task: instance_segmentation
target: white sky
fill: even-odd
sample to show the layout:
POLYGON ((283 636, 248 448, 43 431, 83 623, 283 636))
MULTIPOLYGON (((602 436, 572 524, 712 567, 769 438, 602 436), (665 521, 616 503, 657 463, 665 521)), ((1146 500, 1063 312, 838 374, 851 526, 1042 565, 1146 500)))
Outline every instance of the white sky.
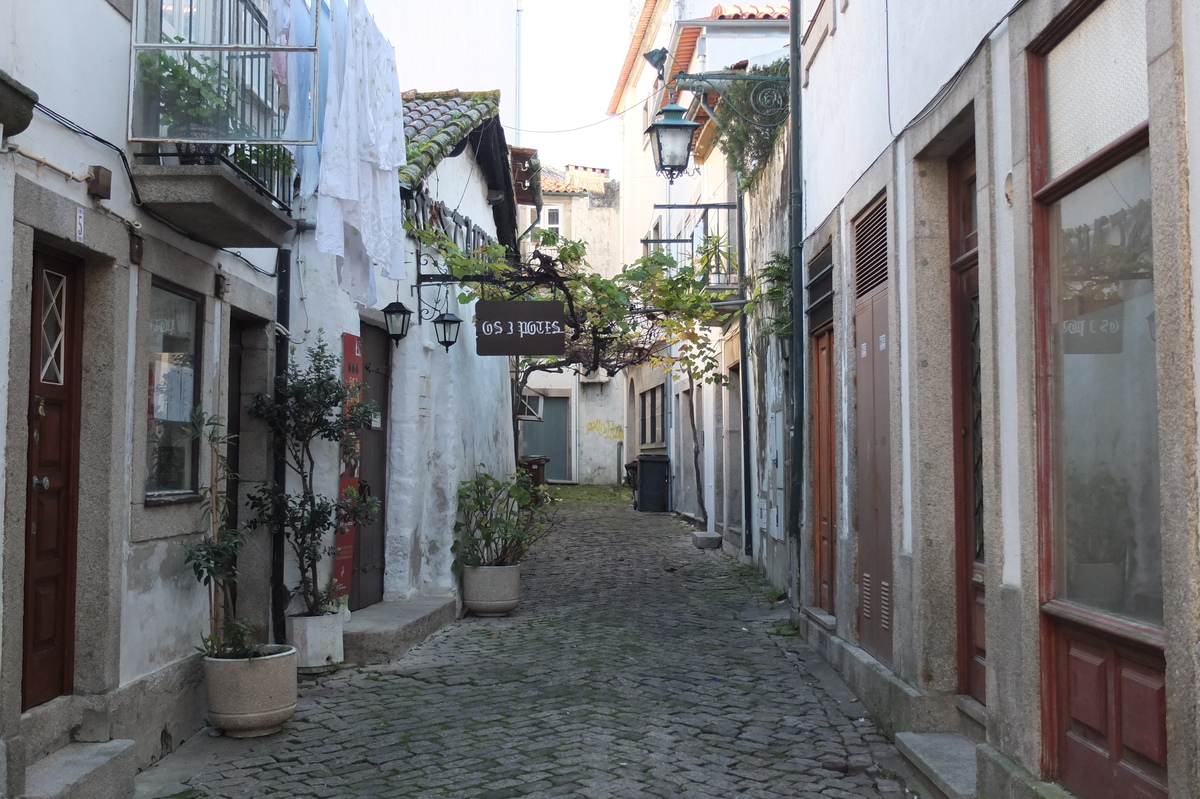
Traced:
MULTIPOLYGON (((522 35, 522 80, 523 88, 520 145, 537 148, 544 164, 562 167, 568 164, 610 168, 616 175, 620 161, 619 117, 607 117, 607 108, 615 88, 629 41, 629 0, 524 0, 522 35), (541 131, 563 131, 578 128, 569 132, 547 134, 541 131)), ((511 144, 516 142, 517 133, 511 129, 505 131, 511 144)), ((505 125, 515 125, 515 119, 508 115, 505 125)))
MULTIPOLYGON (((521 146, 538 148, 543 163, 561 168, 567 164, 611 168, 616 177, 619 165, 619 120, 606 114, 628 45, 632 6, 642 7, 642 0, 523 0, 521 43, 521 146)), ((501 90, 501 117, 509 144, 518 144, 515 97, 516 0, 366 0, 381 29, 396 48, 402 90, 501 90)))

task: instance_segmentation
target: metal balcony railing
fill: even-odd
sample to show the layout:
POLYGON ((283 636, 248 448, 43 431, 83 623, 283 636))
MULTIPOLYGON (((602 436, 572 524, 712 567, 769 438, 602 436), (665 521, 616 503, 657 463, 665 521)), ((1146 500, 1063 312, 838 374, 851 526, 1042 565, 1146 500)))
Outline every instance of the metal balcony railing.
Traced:
POLYGON ((317 2, 312 3, 312 18, 274 21, 268 17, 265 0, 140 0, 133 44, 129 139, 146 142, 273 143, 312 144, 315 140, 315 105, 312 88, 317 64, 317 2))

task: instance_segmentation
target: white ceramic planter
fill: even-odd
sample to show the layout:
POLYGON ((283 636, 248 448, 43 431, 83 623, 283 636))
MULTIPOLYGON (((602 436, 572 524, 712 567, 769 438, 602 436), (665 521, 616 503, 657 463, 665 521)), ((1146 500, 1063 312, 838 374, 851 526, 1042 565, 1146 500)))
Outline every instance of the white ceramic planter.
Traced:
POLYGON ((518 606, 520 597, 520 565, 511 566, 493 566, 467 567, 463 569, 463 597, 465 608, 476 616, 505 616, 518 606))
POLYGON ((243 659, 221 659, 206 657, 204 663, 209 722, 230 737, 239 738, 259 737, 277 732, 295 714, 297 695, 296 648, 277 646, 267 649, 276 651, 263 657, 243 659))
POLYGON ((315 674, 326 673, 335 669, 344 660, 343 641, 343 615, 339 613, 316 616, 288 616, 287 621, 288 640, 297 650, 297 671, 302 674, 315 674))

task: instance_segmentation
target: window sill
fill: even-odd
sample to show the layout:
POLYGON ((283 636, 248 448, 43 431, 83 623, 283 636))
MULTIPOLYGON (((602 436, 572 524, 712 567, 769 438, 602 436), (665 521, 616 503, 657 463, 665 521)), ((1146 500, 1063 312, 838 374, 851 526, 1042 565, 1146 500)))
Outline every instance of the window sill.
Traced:
POLYGON ((160 506, 169 506, 191 504, 197 504, 202 500, 202 496, 198 492, 189 491, 185 492, 158 493, 152 494, 147 493, 144 498, 144 505, 147 507, 160 506))

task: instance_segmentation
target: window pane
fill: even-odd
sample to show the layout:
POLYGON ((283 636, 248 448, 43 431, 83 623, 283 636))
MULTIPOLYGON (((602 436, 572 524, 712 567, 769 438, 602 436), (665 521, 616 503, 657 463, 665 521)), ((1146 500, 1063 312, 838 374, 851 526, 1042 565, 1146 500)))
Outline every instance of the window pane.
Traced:
POLYGON ((1058 515, 1061 524, 1058 584, 1059 595, 1099 609, 1153 623, 1162 623, 1162 598, 1153 275, 1149 155, 1144 152, 1090 182, 1051 207, 1052 265, 1057 298, 1054 349, 1060 359, 1056 428, 1058 515))
POLYGON ((1046 61, 1046 80, 1050 179, 1057 177, 1103 147, 1148 119, 1148 88, 1146 54, 1146 13, 1144 0, 1107 0, 1048 54, 1046 61))
POLYGON ((153 286, 148 327, 148 381, 147 462, 148 466, 147 493, 196 490, 195 460, 196 442, 187 434, 196 400, 197 378, 198 302, 153 286))

